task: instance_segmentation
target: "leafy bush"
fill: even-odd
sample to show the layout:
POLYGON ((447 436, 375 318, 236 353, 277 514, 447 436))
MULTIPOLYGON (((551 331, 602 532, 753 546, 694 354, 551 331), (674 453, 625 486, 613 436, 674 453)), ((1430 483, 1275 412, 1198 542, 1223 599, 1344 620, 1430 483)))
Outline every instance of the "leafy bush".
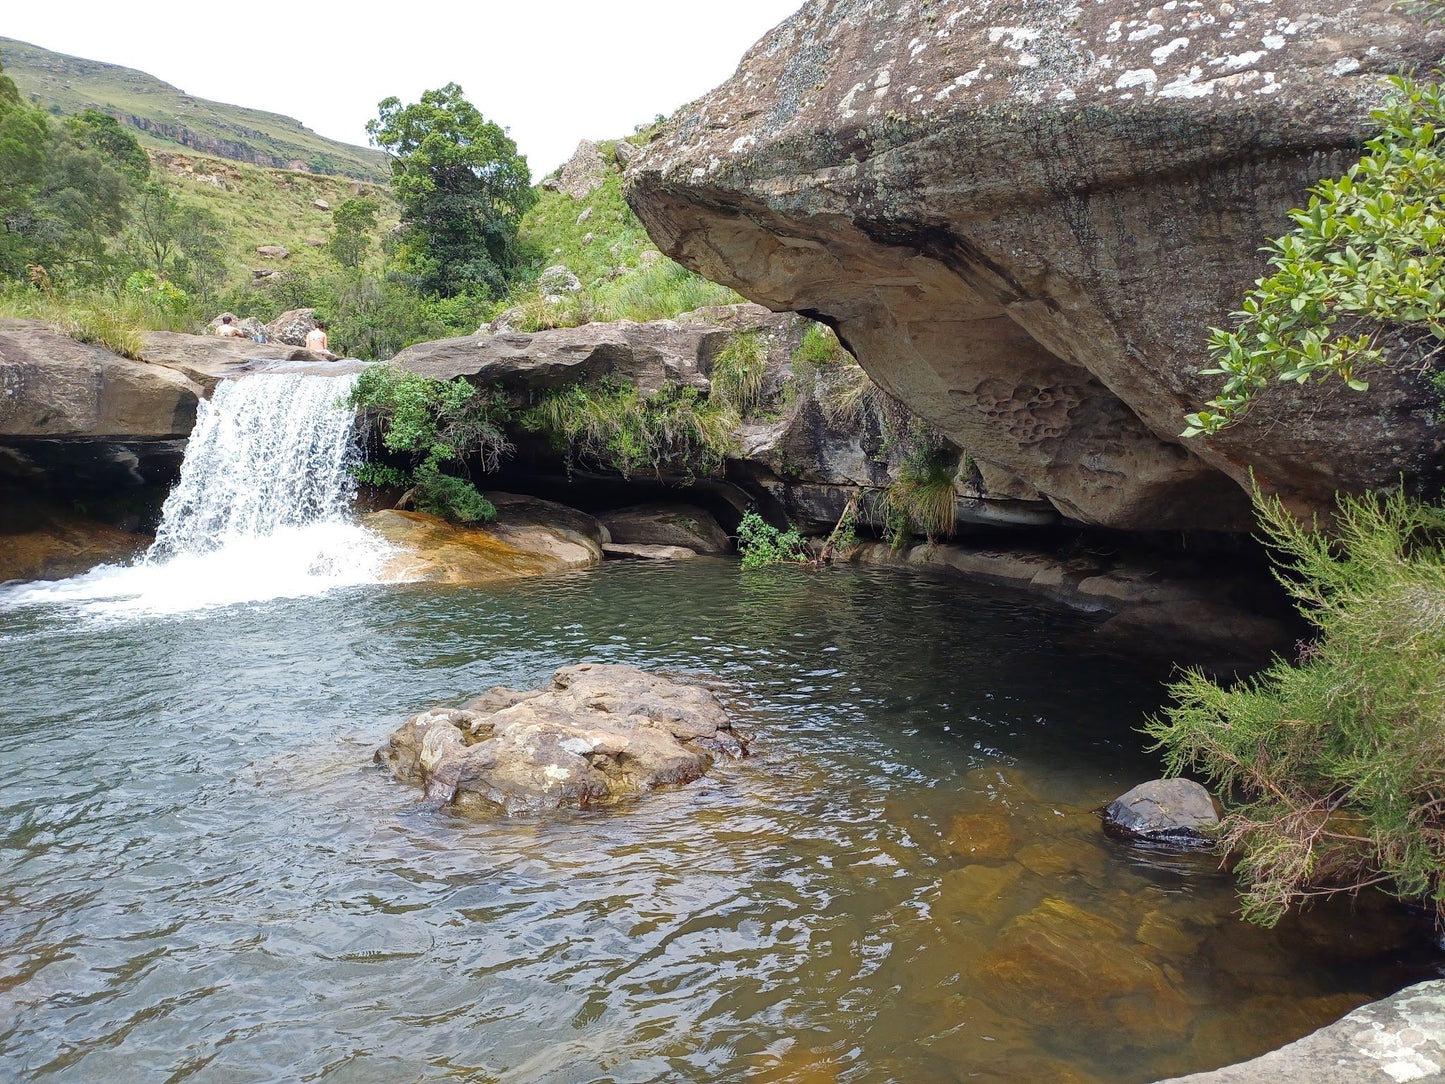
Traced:
POLYGON ((384 449, 410 456, 411 472, 384 465, 359 472, 358 477, 388 484, 414 484, 416 507, 456 522, 476 522, 492 518, 496 512, 470 481, 445 473, 443 466, 464 467, 468 459, 479 461, 483 472, 495 471, 512 449, 503 427, 510 413, 500 395, 491 390, 477 388, 461 378, 443 382, 385 365, 373 365, 359 374, 348 403, 377 413, 384 449))
POLYGON ((714 360, 711 376, 712 396, 745 418, 761 401, 767 366, 767 341, 761 331, 753 330, 734 334, 714 360))
POLYGON ((748 512, 742 518, 737 531, 738 547, 742 557, 742 569, 753 569, 781 563, 806 563, 809 559, 809 552, 795 529, 781 531, 769 524, 754 512, 748 512))
POLYGON ((665 468, 703 476, 718 471, 735 445, 738 416, 731 408, 703 397, 696 388, 669 382, 649 397, 635 385, 605 379, 595 384, 578 384, 546 393, 521 419, 526 429, 548 435, 555 447, 566 454, 569 465, 582 458, 630 477, 635 470, 648 469, 659 476, 665 468))
POLYGON ((1396 77, 1393 99, 1373 114, 1383 131, 1367 143, 1368 154, 1339 180, 1328 180, 1312 189, 1308 208, 1290 212, 1296 229, 1269 244, 1271 273, 1244 302, 1236 331, 1211 329, 1210 350, 1215 367, 1203 372, 1226 377, 1220 393, 1201 410, 1186 417, 1185 436, 1214 433, 1240 420, 1272 380, 1305 383, 1335 375, 1360 392, 1369 386, 1356 372, 1388 362, 1387 343, 1402 331, 1445 340, 1445 154, 1445 104, 1440 87, 1396 77))
POLYGON ((668 259, 664 258, 647 268, 598 285, 588 293, 596 320, 630 320, 641 322, 667 319, 708 306, 734 304, 744 300, 729 288, 709 281, 668 259))
POLYGON ((1170 687, 1175 704, 1147 725, 1174 774, 1195 769, 1214 782, 1230 805, 1220 833, 1225 846, 1237 854, 1245 917, 1266 926, 1313 897, 1378 885, 1403 898, 1428 900, 1440 922, 1445 918, 1445 675, 1445 510, 1399 497, 1341 501, 1337 534, 1332 538, 1302 527, 1278 502, 1255 496, 1265 535, 1279 553, 1279 579, 1320 632, 1296 666, 1280 659, 1258 677, 1227 689, 1190 670, 1170 687))

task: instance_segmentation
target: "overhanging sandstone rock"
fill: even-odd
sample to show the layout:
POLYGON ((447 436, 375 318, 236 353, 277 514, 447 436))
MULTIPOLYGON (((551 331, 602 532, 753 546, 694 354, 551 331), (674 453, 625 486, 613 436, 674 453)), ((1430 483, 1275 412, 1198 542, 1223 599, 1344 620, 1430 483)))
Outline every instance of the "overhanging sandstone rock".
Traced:
POLYGON ((1437 470, 1433 395, 1414 374, 1376 374, 1371 392, 1274 392, 1247 423, 1210 442, 1180 442, 1183 415, 1211 396, 1213 379, 1199 376, 1208 326, 1224 324, 1264 265, 1258 246, 1290 225, 1285 215, 1319 179, 1340 173, 1357 157, 1388 72, 1432 66, 1445 50, 1445 33, 1392 10, 1388 0, 1310 5, 1297 0, 1151 5, 1133 0, 1039 7, 1016 0, 986 7, 950 0, 926 5, 814 0, 753 48, 730 81, 672 121, 629 169, 629 199, 664 252, 772 309, 801 311, 832 323, 875 380, 988 466, 1045 495, 1060 511, 1080 521, 1127 528, 1235 528, 1245 523, 1247 469, 1303 507, 1327 507, 1335 490, 1391 486, 1404 471, 1437 470))

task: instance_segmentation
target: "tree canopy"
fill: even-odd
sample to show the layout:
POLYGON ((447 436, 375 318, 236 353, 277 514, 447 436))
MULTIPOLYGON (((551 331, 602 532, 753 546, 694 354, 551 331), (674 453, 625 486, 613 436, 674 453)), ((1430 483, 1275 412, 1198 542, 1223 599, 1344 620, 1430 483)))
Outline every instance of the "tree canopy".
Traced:
POLYGON ((424 287, 446 297, 466 293, 501 296, 519 261, 517 230, 520 218, 535 200, 527 163, 503 128, 487 120, 463 95, 462 87, 450 82, 442 88, 425 92, 419 102, 405 105, 394 96, 379 103, 378 116, 366 125, 371 141, 392 155, 393 179, 406 233, 399 256, 405 267, 419 276, 424 287))

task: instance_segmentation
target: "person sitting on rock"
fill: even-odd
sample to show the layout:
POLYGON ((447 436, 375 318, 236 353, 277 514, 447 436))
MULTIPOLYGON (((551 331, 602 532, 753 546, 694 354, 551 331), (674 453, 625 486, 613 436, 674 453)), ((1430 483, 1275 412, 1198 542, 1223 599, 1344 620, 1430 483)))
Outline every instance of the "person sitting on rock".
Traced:
POLYGON ((328 337, 326 331, 327 326, 325 322, 318 321, 314 327, 306 334, 305 343, 307 349, 319 352, 329 352, 328 337))
POLYGON ((233 318, 229 315, 225 315, 221 317, 221 322, 217 327, 214 334, 218 337, 229 337, 240 338, 245 336, 242 330, 233 322, 233 318))

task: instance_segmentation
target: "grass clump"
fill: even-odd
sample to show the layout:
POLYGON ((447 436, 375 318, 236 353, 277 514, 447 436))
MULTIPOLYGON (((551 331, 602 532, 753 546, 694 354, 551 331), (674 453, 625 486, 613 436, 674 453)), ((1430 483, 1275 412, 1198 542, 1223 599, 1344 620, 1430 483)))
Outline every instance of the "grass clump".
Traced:
POLYGON ((149 330, 179 330, 189 327, 191 317, 184 305, 178 309, 173 298, 157 299, 130 290, 117 297, 99 288, 79 289, 63 292, 40 288, 21 283, 12 283, 0 290, 0 317, 41 320, 53 330, 81 342, 92 344, 124 357, 141 361, 145 334, 149 330))
POLYGON ((741 417, 745 417, 757 407, 761 401, 767 366, 767 339, 760 330, 734 333, 714 360, 711 375, 712 395, 731 408, 741 417))
POLYGON ((1400 497, 1341 500, 1337 531, 1332 537, 1302 526, 1275 500, 1255 496, 1265 539, 1277 550, 1278 578, 1319 633, 1296 665, 1279 659, 1259 676, 1228 689, 1191 670, 1170 686, 1175 704, 1146 725, 1172 772, 1199 771, 1219 789, 1229 808, 1220 830, 1223 845, 1236 855, 1245 918, 1267 926, 1317 896, 1378 886, 1402 898, 1427 901, 1440 924, 1445 924, 1445 678, 1445 511, 1400 497))
POLYGON ((349 405, 374 412, 378 419, 383 449, 407 457, 410 465, 403 469, 390 464, 365 464, 357 476, 366 482, 413 486, 412 498, 417 508, 458 523, 485 522, 495 517, 495 510, 470 481, 443 468, 465 469, 468 461, 477 462, 484 472, 495 471, 512 449, 503 429, 510 412, 498 392, 475 387, 461 378, 445 382, 385 365, 374 365, 361 372, 350 394, 349 405))
POLYGON ((754 569, 782 563, 807 563, 810 558, 807 548, 795 528, 783 532, 769 524, 755 512, 748 512, 743 517, 738 527, 737 538, 743 569, 754 569))
POLYGON ((520 418, 524 428, 547 435, 557 449, 565 453, 569 467, 582 460, 629 477, 637 470, 649 470, 659 477, 664 470, 676 470, 688 476, 715 474, 734 448, 739 417, 732 408, 704 397, 696 388, 669 382, 649 397, 635 385, 605 379, 594 384, 576 384, 547 393, 520 418))
POLYGON ((919 443, 912 448, 900 468, 898 478, 882 493, 880 510, 886 532, 894 548, 900 548, 911 535, 922 535, 931 544, 939 538, 952 535, 956 522, 957 493, 954 483, 958 468, 957 456, 919 443))

